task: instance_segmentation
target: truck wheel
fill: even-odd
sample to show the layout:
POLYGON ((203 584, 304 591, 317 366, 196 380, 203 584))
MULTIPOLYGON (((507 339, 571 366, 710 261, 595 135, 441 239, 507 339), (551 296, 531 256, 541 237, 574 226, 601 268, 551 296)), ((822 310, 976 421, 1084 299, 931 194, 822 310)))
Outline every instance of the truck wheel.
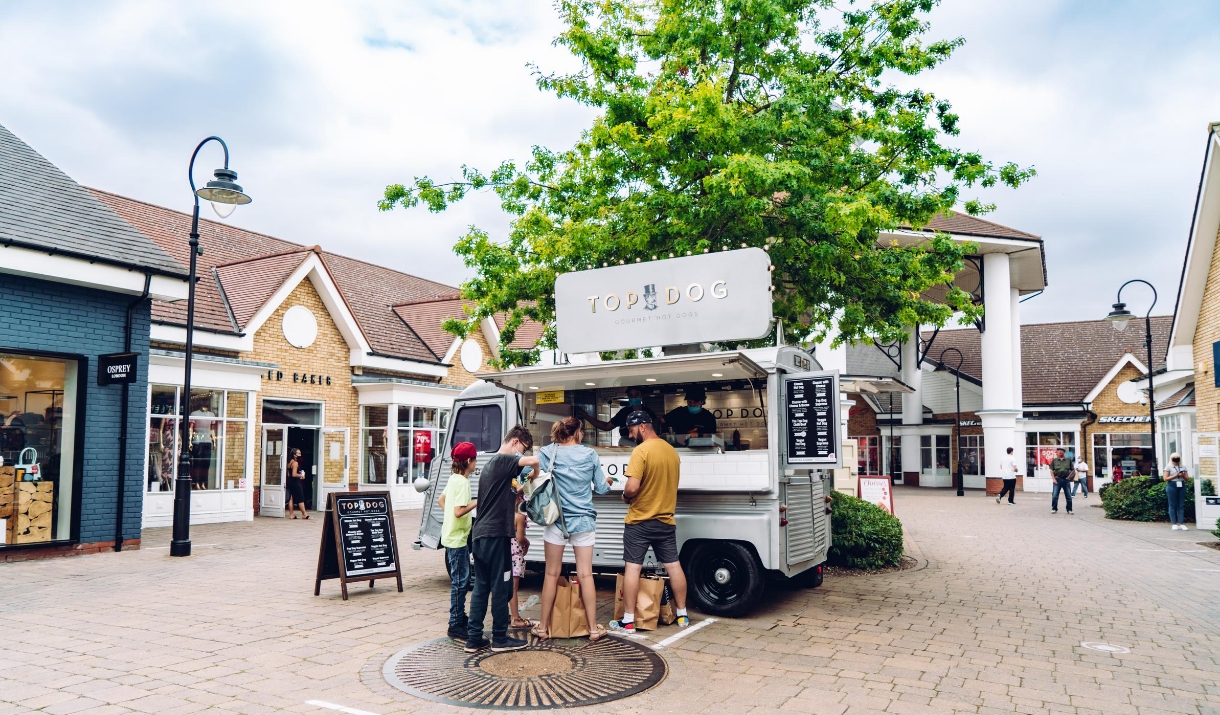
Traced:
POLYGON ((816 588, 822 585, 824 578, 824 570, 822 565, 818 565, 794 576, 789 580, 795 585, 801 588, 816 588))
POLYGON ((714 615, 732 617, 744 616, 761 597, 765 584, 764 571, 753 553, 741 543, 725 542, 707 542, 697 546, 689 558, 686 573, 690 587, 689 591, 699 610, 714 615))

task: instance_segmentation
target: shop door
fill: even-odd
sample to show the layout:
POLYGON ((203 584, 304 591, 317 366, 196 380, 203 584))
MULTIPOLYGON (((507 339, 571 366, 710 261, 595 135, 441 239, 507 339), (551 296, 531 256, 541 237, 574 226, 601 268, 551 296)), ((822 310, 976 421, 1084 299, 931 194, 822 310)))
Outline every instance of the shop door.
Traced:
POLYGON ((285 500, 284 486, 285 462, 285 430, 281 427, 264 427, 262 437, 262 466, 260 500, 260 514, 266 516, 283 517, 285 500))
POLYGON ((325 509, 328 499, 328 494, 332 492, 343 492, 348 490, 349 468, 349 428, 328 428, 323 430, 322 441, 322 477, 319 509, 325 509))
POLYGON ((317 449, 318 428, 309 427, 287 427, 287 454, 292 454, 293 450, 301 450, 300 468, 305 474, 304 482, 305 504, 307 510, 313 510, 317 508, 318 467, 319 463, 317 449))

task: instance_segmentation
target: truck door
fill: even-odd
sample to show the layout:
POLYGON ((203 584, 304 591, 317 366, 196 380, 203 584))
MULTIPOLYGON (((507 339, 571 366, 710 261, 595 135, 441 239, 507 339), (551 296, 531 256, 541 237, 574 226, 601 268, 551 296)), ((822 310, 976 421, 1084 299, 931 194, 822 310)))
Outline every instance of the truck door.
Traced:
POLYGON ((451 419, 452 426, 440 457, 434 461, 430 477, 431 486, 425 497, 423 508, 424 512, 420 533, 421 544, 430 548, 438 548, 443 520, 443 512, 436 500, 443 491, 451 473, 452 460, 451 455, 453 446, 461 442, 472 442, 479 453, 476 471, 471 476, 471 495, 477 494, 478 476, 482 466, 500 446, 502 437, 508 430, 506 420, 516 416, 509 414, 506 401, 512 397, 499 397, 490 399, 481 399, 465 402, 459 401, 455 402, 451 419))

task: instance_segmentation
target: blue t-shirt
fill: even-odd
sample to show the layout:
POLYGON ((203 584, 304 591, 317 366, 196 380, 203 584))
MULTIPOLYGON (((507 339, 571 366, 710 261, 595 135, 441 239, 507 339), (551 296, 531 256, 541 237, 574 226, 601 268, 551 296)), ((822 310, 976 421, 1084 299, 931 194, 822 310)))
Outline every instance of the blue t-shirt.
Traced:
POLYGON ((607 494, 610 489, 596 453, 593 449, 582 445, 563 446, 553 443, 539 450, 540 469, 552 473, 559 494, 565 527, 569 534, 573 534, 594 531, 596 527, 596 512, 593 507, 592 494, 607 494))

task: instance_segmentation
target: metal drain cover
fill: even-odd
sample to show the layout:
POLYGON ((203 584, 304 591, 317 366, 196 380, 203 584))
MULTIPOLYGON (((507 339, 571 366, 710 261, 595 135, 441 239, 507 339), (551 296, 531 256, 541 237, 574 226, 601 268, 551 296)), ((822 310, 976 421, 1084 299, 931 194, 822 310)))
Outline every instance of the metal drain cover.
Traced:
POLYGON ((461 644, 445 638, 410 647, 392 656, 383 667, 383 677, 395 688, 418 697, 447 704, 486 709, 529 710, 577 707, 613 701, 646 691, 661 682, 667 673, 667 664, 652 648, 632 641, 606 636, 594 644, 582 639, 555 639, 544 641, 531 637, 528 649, 507 653, 494 653, 488 648, 474 654, 465 653, 461 644))

